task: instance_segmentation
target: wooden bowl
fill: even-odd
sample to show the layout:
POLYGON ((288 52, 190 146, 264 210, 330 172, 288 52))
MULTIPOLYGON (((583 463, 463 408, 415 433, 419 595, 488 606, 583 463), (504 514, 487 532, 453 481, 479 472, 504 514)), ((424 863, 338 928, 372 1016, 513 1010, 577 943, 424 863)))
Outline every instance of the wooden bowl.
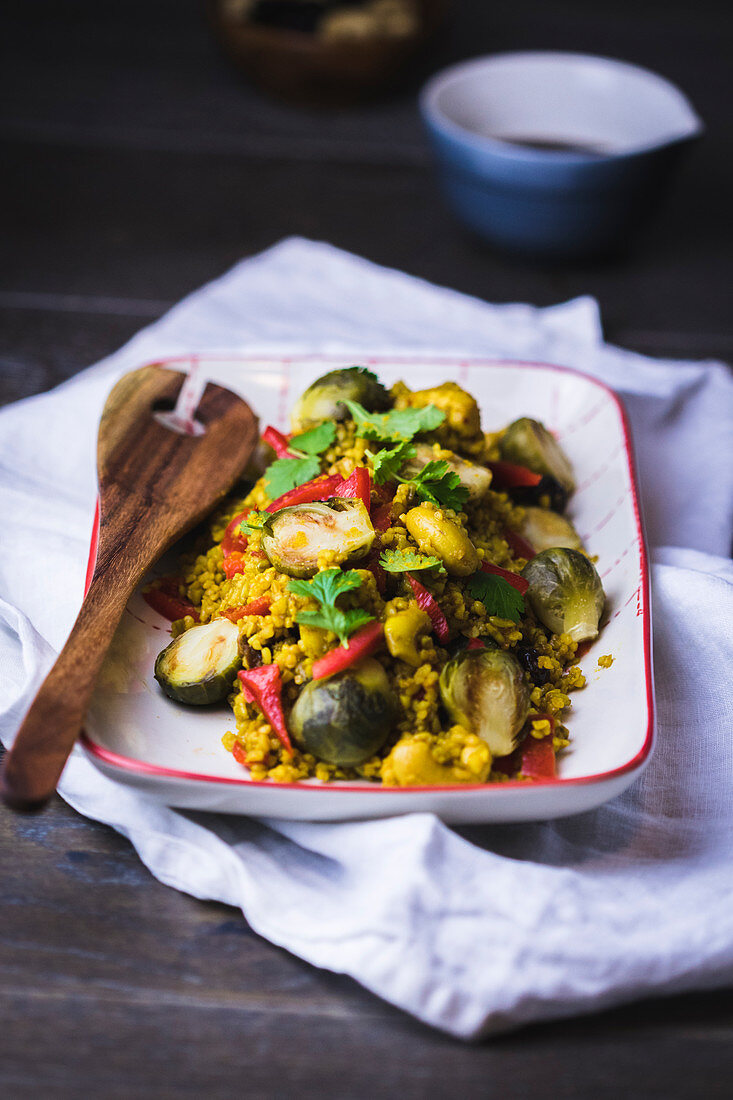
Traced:
POLYGON ((346 105, 374 98, 399 84, 406 76, 411 62, 435 35, 446 15, 447 0, 418 0, 421 17, 419 29, 411 36, 371 36, 360 39, 322 39, 319 35, 253 24, 234 19, 227 12, 226 0, 207 0, 210 21, 223 50, 253 84, 281 98, 310 105, 333 106, 346 105))

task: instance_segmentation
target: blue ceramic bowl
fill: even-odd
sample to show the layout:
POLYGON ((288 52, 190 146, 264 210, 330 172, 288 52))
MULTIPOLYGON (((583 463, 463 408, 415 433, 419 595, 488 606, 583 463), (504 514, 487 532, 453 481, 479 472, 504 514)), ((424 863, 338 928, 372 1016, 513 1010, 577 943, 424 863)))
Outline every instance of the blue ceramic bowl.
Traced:
POLYGON ((584 256, 623 247, 660 201, 686 148, 702 133, 702 123, 687 99, 675 86, 654 73, 626 63, 589 55, 554 52, 525 52, 489 56, 453 66, 434 76, 423 89, 419 105, 436 154, 444 191, 455 213, 471 228, 493 244, 507 250, 558 259, 584 256))

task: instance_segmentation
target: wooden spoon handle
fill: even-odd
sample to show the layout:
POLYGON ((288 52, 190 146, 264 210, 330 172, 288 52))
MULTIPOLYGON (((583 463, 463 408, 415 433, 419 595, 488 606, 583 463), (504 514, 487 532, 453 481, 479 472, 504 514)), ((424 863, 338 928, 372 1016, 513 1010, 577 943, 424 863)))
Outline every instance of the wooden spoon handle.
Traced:
POLYGON ((195 414, 205 430, 199 435, 180 434, 161 424, 155 410, 172 406, 183 384, 183 374, 151 365, 123 377, 111 391, 104 408, 98 437, 98 467, 100 498, 99 544, 92 584, 65 647, 32 704, 0 772, 0 798, 17 810, 40 808, 52 794, 81 727, 98 673, 127 601, 146 571, 174 541, 200 521, 233 485, 254 450, 257 436, 257 419, 243 400, 230 391, 209 382, 195 414))
POLYGON ((4 761, 0 781, 0 794, 5 802, 14 809, 29 810, 40 809, 54 792, 65 764, 80 731, 98 673, 124 608, 128 594, 126 586, 111 590, 109 586, 93 583, 65 645, 34 700, 4 761))

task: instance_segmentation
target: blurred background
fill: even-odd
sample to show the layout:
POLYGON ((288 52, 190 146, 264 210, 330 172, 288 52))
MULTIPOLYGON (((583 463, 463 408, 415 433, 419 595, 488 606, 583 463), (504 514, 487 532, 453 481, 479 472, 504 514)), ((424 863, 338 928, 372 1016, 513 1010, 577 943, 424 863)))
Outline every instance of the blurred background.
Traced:
MULTIPOLYGON (((729 301, 732 282, 729 213, 733 163, 730 105, 731 9, 701 0, 453 0, 440 31, 413 64, 399 64, 399 86, 357 105, 309 106, 290 88, 291 101, 279 100, 251 82, 223 51, 205 0, 66 0, 5 0, 2 38, 0 297, 0 395, 5 402, 47 388, 113 350, 184 295, 239 260, 293 233, 324 240, 376 261, 493 301, 524 300, 544 305, 587 292, 598 296, 608 339, 647 353, 681 357, 730 356, 733 351, 729 301), (579 50, 632 61, 657 71, 683 88, 708 128, 687 161, 663 210, 627 253, 613 259, 558 265, 502 256, 458 224, 440 197, 417 107, 417 91, 431 73, 452 62, 486 53, 527 49, 579 50)), ((223 11, 239 18, 248 0, 224 0, 223 11)))

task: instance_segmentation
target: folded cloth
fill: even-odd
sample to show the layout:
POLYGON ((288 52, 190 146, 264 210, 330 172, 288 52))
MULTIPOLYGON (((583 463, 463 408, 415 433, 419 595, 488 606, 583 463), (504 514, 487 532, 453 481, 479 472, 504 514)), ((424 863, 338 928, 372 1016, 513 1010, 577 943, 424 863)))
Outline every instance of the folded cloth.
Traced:
POLYGON ((320 351, 354 356, 403 351, 541 360, 573 366, 603 379, 623 396, 634 433, 647 531, 652 546, 658 745, 648 769, 626 793, 591 813, 549 823, 452 829, 426 814, 339 825, 255 821, 158 807, 100 775, 78 751, 64 772, 59 792, 75 809, 126 834, 157 879, 195 896, 239 906, 255 931, 316 965, 351 975, 370 990, 435 1026, 466 1039, 535 1021, 591 1011, 642 996, 725 985, 733 978, 733 751, 730 670, 733 665, 733 567, 726 561, 733 525, 733 381, 722 364, 655 361, 603 344, 596 302, 586 297, 541 311, 527 305, 490 305, 379 267, 321 244, 292 238, 239 266, 190 297, 112 356, 57 389, 0 411, 0 513, 4 518, 0 574, 0 734, 8 745, 38 684, 67 635, 81 600, 95 488, 94 444, 99 413, 114 377, 159 356, 205 350, 320 351))

